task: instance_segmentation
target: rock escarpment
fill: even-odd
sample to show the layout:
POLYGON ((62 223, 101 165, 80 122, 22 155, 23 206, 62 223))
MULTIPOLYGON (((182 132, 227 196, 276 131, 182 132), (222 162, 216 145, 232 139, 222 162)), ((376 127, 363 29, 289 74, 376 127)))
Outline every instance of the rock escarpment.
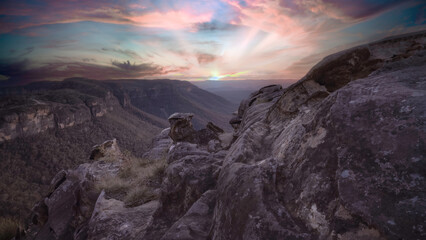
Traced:
POLYGON ((426 32, 422 32, 384 40, 355 48, 329 56, 319 63, 301 80, 285 90, 277 86, 267 86, 252 94, 249 99, 241 103, 237 116, 230 121, 235 130, 232 137, 210 125, 208 134, 192 129, 189 114, 172 115, 170 130, 164 130, 146 156, 166 156, 167 162, 158 200, 135 207, 133 211, 115 199, 106 199, 105 194, 100 194, 88 225, 87 239, 210 239, 422 239, 426 237, 426 190, 426 165, 425 161, 426 119, 426 32), (200 136, 209 136, 201 144, 200 136), (94 231, 97 227, 104 231, 94 231))
POLYGON ((11 140, 17 137, 39 134, 54 128, 62 129, 70 127, 90 121, 91 119, 104 116, 107 112, 111 112, 115 108, 119 108, 119 102, 113 96, 111 92, 106 92, 105 96, 101 97, 75 101, 72 105, 67 98, 66 102, 62 103, 60 101, 42 100, 35 98, 10 99, 15 102, 21 100, 26 101, 19 105, 15 103, 2 102, 0 114, 2 116, 0 120, 0 142, 11 140))

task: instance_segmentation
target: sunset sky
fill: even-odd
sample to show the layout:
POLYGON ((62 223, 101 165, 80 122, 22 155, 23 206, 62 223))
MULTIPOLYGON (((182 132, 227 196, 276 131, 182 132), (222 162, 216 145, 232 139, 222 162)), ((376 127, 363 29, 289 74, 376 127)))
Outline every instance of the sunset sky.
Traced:
POLYGON ((113 1, 43 0, 33 1, 1 0, 0 8, 0 81, 26 82, 42 80, 60 80, 64 78, 77 76, 95 79, 144 78, 165 78, 191 80, 286 79, 297 79, 303 76, 315 63, 328 54, 363 43, 393 35, 426 29, 426 1, 370 0, 279 0, 275 1, 253 0, 173 0, 113 1))

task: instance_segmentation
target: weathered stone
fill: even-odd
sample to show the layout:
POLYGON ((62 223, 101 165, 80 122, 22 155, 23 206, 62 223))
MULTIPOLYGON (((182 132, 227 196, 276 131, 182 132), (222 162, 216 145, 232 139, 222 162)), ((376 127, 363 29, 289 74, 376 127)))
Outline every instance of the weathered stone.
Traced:
POLYGON ((192 205, 200 198, 202 194, 208 190, 213 189, 216 184, 217 172, 221 165, 224 154, 212 153, 200 148, 200 146, 186 142, 179 142, 171 148, 169 154, 168 165, 162 185, 160 198, 161 206, 155 214, 152 225, 148 229, 145 239, 160 239, 170 227, 189 210, 192 205))
POLYGON ((88 224, 88 239, 92 240, 113 239, 138 239, 146 233, 144 232, 152 220, 152 215, 159 206, 158 201, 152 201, 136 207, 126 208, 124 202, 114 199, 106 199, 103 191, 99 196, 97 200, 90 220, 88 224))
POLYGON ((173 142, 171 138, 169 136, 170 128, 167 128, 163 130, 162 129, 161 133, 154 138, 149 150, 143 155, 143 158, 155 161, 166 159, 167 159, 167 154, 173 142))
POLYGON ((217 134, 225 133, 223 132, 225 131, 211 122, 207 122, 209 123, 206 126, 206 128, 212 131, 217 134))
POLYGON ((167 232, 163 235, 162 240, 168 240, 191 239, 198 240, 209 239, 209 233, 211 226, 211 222, 213 215, 214 208, 216 201, 216 196, 217 194, 215 190, 209 190, 204 193, 191 207, 185 214, 185 215, 173 224, 167 232))
POLYGON ((171 139, 175 142, 183 141, 190 142, 194 142, 196 141, 195 132, 191 122, 193 115, 192 113, 174 113, 168 118, 170 125, 170 130, 169 135, 171 139))
POLYGON ((90 155, 90 159, 95 161, 101 159, 101 158, 120 159, 121 157, 121 153, 119 149, 115 138, 114 140, 109 140, 99 145, 94 146, 92 151, 90 155))

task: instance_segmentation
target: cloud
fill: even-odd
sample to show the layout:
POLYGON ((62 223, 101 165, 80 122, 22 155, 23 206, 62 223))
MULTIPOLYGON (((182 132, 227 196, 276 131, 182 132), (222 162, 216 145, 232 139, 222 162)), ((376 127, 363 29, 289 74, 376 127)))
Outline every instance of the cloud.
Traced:
POLYGON ((217 56, 211 54, 205 53, 198 53, 197 56, 197 60, 199 64, 205 64, 215 61, 217 58, 217 56))
POLYGON ((72 44, 77 42, 78 41, 74 40, 68 39, 70 40, 54 40, 50 41, 46 44, 41 46, 44 48, 51 48, 53 49, 66 47, 72 44))
POLYGON ((139 54, 132 50, 126 49, 121 49, 105 48, 105 47, 100 49, 105 52, 112 52, 117 53, 124 56, 134 59, 141 60, 143 59, 139 54))
POLYGON ((337 9, 341 11, 341 13, 353 19, 359 19, 369 17, 402 3, 407 2, 406 0, 388 0, 384 1, 370 0, 360 0, 356 1, 344 0, 323 0, 325 4, 329 4, 333 6, 337 9))
POLYGON ((235 25, 234 25, 227 23, 216 21, 212 21, 210 22, 201 22, 194 24, 193 28, 194 28, 195 31, 229 31, 236 30, 238 27, 235 25))
POLYGON ((149 63, 135 64, 131 64, 129 60, 127 61, 122 62, 114 61, 113 60, 112 65, 117 67, 119 69, 124 71, 128 74, 137 73, 135 74, 151 75, 155 75, 159 74, 163 72, 163 68, 153 64, 149 63))
POLYGON ((148 63, 138 64, 132 64, 128 61, 122 62, 113 61, 110 65, 100 65, 87 62, 54 62, 46 64, 42 66, 34 67, 32 62, 29 60, 21 60, 23 61, 11 62, 0 62, 0 75, 8 77, 7 84, 12 85, 24 84, 35 81, 52 80, 60 80, 71 77, 83 77, 100 80, 105 79, 144 78, 142 77, 162 75, 175 72, 179 72, 187 70, 187 68, 181 67, 163 67, 153 64, 148 63))
POLYGON ((14 4, 17 1, 6 0, 2 5, 0 12, 3 16, 0 20, 0 33, 6 33, 18 29, 50 24, 67 23, 71 23, 85 21, 90 21, 117 24, 124 24, 151 28, 174 29, 179 29, 190 28, 197 23, 210 21, 213 13, 207 10, 202 12, 194 11, 189 8, 176 9, 172 8, 160 9, 153 6, 149 8, 143 6, 135 7, 135 4, 126 1, 118 3, 112 0, 107 0, 100 4, 96 1, 84 1, 64 0, 60 1, 50 0, 46 0, 39 4, 21 3, 14 4))
POLYGON ((204 13, 199 15, 188 12, 182 11, 169 11, 167 12, 153 12, 141 15, 134 16, 130 16, 129 19, 133 24, 140 26, 153 28, 176 29, 180 29, 189 28, 197 23, 210 21, 213 13, 204 13))
POLYGON ((85 62, 97 62, 96 59, 92 58, 83 58, 82 61, 85 62))
POLYGON ((34 51, 34 47, 28 47, 24 49, 24 51, 17 57, 23 57, 33 52, 34 51))
POLYGON ((352 21, 369 17, 402 3, 407 2, 403 0, 360 0, 356 1, 350 0, 280 0, 279 5, 292 15, 301 15, 305 17, 310 15, 313 16, 325 16, 334 19, 339 19, 345 21, 352 21))

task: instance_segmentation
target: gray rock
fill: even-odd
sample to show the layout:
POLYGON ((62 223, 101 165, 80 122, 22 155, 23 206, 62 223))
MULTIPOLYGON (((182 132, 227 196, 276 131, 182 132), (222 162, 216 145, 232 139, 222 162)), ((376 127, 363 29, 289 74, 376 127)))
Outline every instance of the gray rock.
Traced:
POLYGON ((98 160, 102 158, 114 159, 118 159, 122 158, 121 153, 119 149, 115 138, 114 140, 109 140, 99 145, 94 146, 90 155, 90 159, 93 160, 98 160))
MULTIPOLYGON (((148 229, 144 239, 160 239, 173 224, 186 214, 194 203, 207 191, 215 187, 219 169, 225 155, 223 152, 211 153, 204 149, 199 145, 193 144, 186 142, 179 142, 175 145, 173 145, 169 153, 168 164, 164 180, 162 184, 160 201, 161 205, 157 212, 155 213, 153 223, 148 229)), ((167 238, 171 237, 170 233, 167 238)))
POLYGON ((167 128, 163 130, 162 129, 161 133, 154 138, 150 148, 143 156, 143 158, 144 158, 155 161, 161 160, 167 158, 167 154, 173 142, 171 138, 169 136, 170 128, 167 128))
POLYGON ((161 239, 164 240, 174 240, 195 239, 199 240, 208 239, 209 235, 214 208, 216 201, 216 196, 217 194, 215 190, 209 190, 204 193, 191 207, 184 216, 174 223, 161 239))
POLYGON ((144 232, 149 224, 151 223, 153 214, 159 205, 158 201, 152 201, 137 207, 130 208, 126 208, 123 202, 115 199, 106 199, 103 191, 99 196, 97 200, 90 220, 88 224, 88 239, 93 240, 101 239, 106 240, 137 239, 145 234, 144 232))

